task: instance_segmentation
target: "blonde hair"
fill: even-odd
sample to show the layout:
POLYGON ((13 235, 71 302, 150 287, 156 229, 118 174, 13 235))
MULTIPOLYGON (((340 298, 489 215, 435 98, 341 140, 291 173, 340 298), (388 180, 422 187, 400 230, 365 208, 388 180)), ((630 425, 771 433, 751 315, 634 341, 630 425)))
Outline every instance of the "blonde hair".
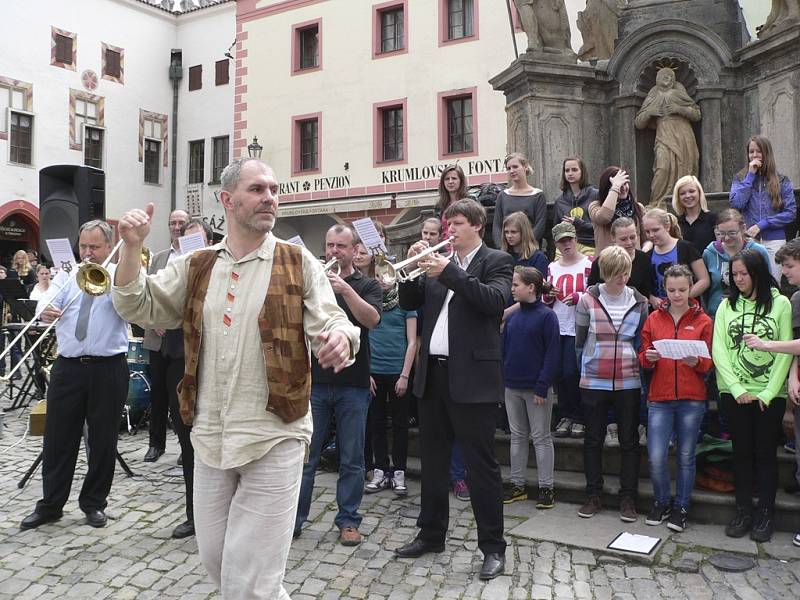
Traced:
POLYGON ((27 251, 23 250, 19 250, 14 254, 12 262, 12 266, 22 278, 27 275, 30 270, 30 263, 28 258, 27 251))
POLYGON ((642 220, 648 219, 655 220, 661 223, 663 227, 667 230, 671 237, 678 239, 683 239, 682 233, 676 216, 660 208, 650 208, 645 213, 642 220))
POLYGON ((622 274, 630 274, 632 267, 632 261, 626 250, 619 246, 609 246, 602 250, 598 259, 601 278, 606 281, 622 274))
POLYGON ((513 250, 507 243, 504 233, 506 227, 510 226, 516 228, 520 233, 520 251, 519 258, 524 259, 528 259, 539 247, 534 235, 528 217, 522 211, 517 211, 506 217, 503 222, 503 234, 501 237, 501 247, 503 251, 509 252, 513 250))
POLYGON ((679 216, 685 215, 685 210, 679 199, 679 193, 681 188, 688 184, 692 184, 697 188, 699 195, 699 204, 702 212, 709 212, 707 202, 703 188, 699 180, 693 175, 687 175, 678 179, 674 185, 672 197, 672 206, 675 212, 679 216))
POLYGON ((526 175, 530 175, 533 171, 529 161, 525 155, 519 152, 513 152, 506 156, 504 160, 503 165, 507 167, 508 162, 513 159, 518 160, 525 170, 526 175))

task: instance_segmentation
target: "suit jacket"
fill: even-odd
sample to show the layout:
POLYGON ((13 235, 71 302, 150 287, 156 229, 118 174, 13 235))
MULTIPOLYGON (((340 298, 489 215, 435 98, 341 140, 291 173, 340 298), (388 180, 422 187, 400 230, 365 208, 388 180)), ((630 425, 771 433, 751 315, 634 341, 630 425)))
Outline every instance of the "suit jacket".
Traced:
POLYGON ((410 311, 424 307, 424 319, 419 363, 414 380, 414 394, 420 398, 424 397, 431 336, 449 290, 453 290, 454 294, 449 304, 448 328, 449 350, 448 372, 451 399, 457 403, 481 403, 501 401, 503 396, 501 320, 510 292, 513 269, 513 260, 510 254, 489 248, 483 243, 466 270, 461 269, 452 259, 438 278, 429 278, 425 276, 399 285, 399 299, 401 307, 410 311))
MULTIPOLYGON (((165 333, 164 337, 160 337, 151 329, 146 329, 143 342, 143 347, 148 350, 157 352, 162 351, 167 356, 171 358, 179 358, 183 356, 183 338, 181 329, 169 330, 165 333)), ((167 266, 171 248, 159 252, 154 255, 148 268, 148 274, 154 274, 167 266)))

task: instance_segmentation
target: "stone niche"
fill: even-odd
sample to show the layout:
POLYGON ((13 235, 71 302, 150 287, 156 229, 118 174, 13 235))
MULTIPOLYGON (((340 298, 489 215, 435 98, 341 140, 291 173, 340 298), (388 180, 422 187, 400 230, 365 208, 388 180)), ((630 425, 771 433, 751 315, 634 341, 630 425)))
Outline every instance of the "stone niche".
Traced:
POLYGON ((700 155, 699 178, 708 193, 728 191, 733 176, 746 162, 745 142, 749 136, 760 132, 772 139, 779 169, 791 178, 796 187, 800 186, 800 23, 794 22, 770 29, 760 40, 751 41, 737 0, 629 0, 618 19, 619 36, 610 60, 565 63, 536 52, 525 53, 489 82, 506 96, 508 151, 522 151, 534 162, 533 184, 544 189, 550 202, 557 196, 562 160, 574 154, 583 157, 593 182, 606 165, 619 164, 630 170, 635 197, 646 201, 649 197, 653 163, 654 130, 636 130, 633 121, 653 83, 658 64, 674 64, 677 78, 700 109, 702 117, 693 127, 700 155))

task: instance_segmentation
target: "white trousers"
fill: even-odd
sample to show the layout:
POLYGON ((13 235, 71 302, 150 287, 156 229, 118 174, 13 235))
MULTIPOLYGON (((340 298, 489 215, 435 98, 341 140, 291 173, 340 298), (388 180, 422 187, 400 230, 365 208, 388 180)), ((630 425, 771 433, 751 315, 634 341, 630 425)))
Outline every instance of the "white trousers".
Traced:
POLYGON ((201 561, 225 600, 291 600, 282 583, 291 542, 300 487, 305 447, 301 440, 285 440, 276 445, 262 458, 237 468, 229 469, 216 469, 205 464, 196 457, 194 476, 194 515, 198 548, 201 561))
POLYGON ((760 242, 766 249, 770 257, 770 263, 769 267, 771 273, 780 286, 781 276, 781 266, 775 263, 775 256, 778 250, 786 244, 786 239, 779 239, 777 240, 765 240, 760 242))

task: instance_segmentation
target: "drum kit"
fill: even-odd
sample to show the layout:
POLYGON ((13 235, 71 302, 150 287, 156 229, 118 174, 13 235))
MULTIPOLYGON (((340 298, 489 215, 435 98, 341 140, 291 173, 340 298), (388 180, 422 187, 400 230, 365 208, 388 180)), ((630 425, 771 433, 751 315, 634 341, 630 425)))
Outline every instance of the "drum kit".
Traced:
POLYGON ((130 380, 127 398, 123 410, 123 422, 127 427, 129 434, 135 434, 149 417, 151 403, 150 398, 150 376, 149 351, 143 348, 143 338, 130 337, 127 360, 130 373, 130 380))

